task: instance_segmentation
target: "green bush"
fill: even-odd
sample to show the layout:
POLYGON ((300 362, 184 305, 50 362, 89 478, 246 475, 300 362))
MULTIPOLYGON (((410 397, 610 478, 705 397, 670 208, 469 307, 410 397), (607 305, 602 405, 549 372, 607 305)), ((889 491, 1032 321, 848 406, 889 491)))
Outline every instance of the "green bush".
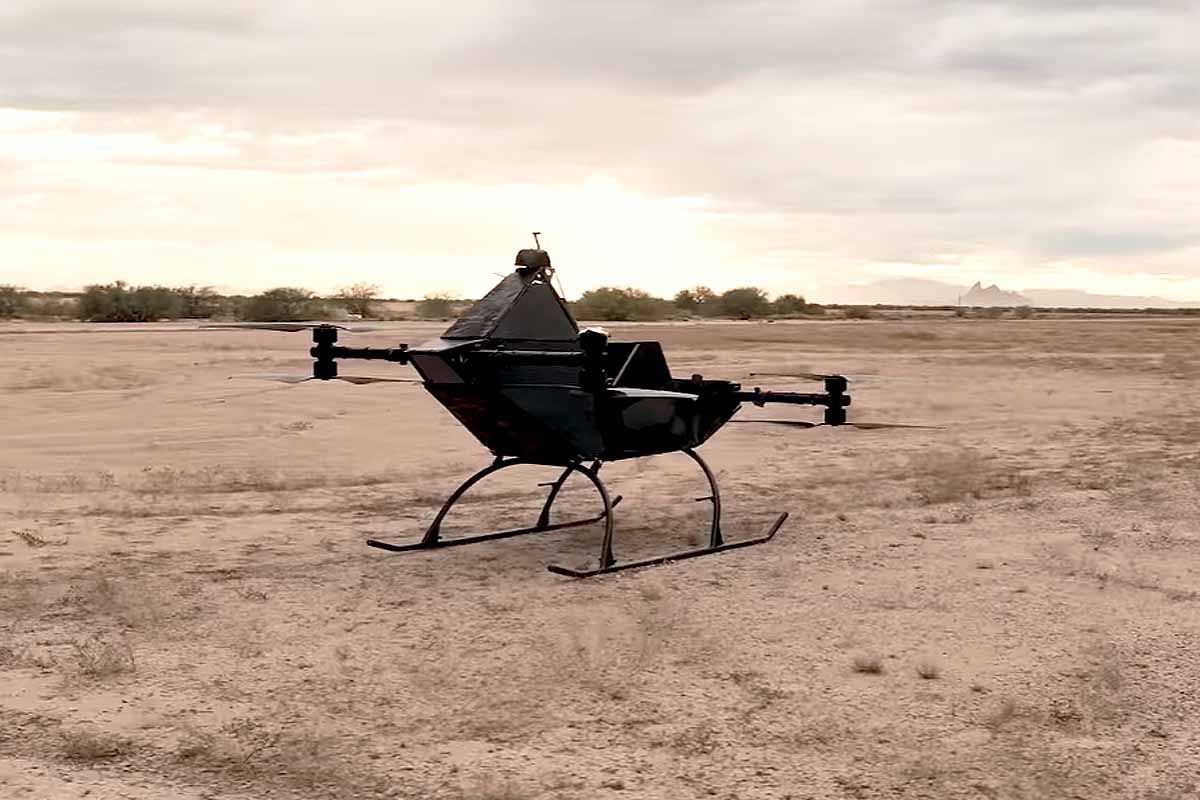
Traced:
POLYGON ((768 299, 766 292, 756 287, 742 287, 727 291, 719 297, 720 315, 737 319, 751 319, 765 317, 771 310, 771 304, 768 299))
POLYGON ((0 318, 11 318, 17 316, 27 308, 27 299, 23 290, 18 287, 7 285, 0 285, 0 318))
POLYGON ((372 305, 379 293, 379 287, 373 284, 359 283, 342 288, 335 297, 334 300, 345 308, 347 312, 354 314, 365 319, 371 315, 372 305))
POLYGON ((572 312, 577 319, 593 321, 655 321, 669 318, 674 310, 673 304, 661 298, 654 297, 640 290, 629 288, 604 287, 583 293, 579 300, 572 304, 572 312))
POLYGON ((453 315, 453 300, 446 295, 434 294, 427 296, 416 304, 416 315, 422 319, 446 319, 453 315))
POLYGON ((775 299, 771 305, 771 312, 777 315, 795 315, 805 313, 807 304, 803 297, 792 294, 785 294, 775 299))
POLYGON ((228 310, 228 301, 211 287, 188 286, 172 290, 180 301, 179 317, 187 319, 208 319, 222 314, 228 310))
POLYGON ((87 286, 80 300, 78 312, 81 319, 96 322, 151 322, 166 318, 178 318, 184 304, 173 290, 159 286, 142 286, 130 288, 125 282, 118 281, 112 284, 87 286))
POLYGON ((243 303, 238 311, 239 318, 248 321, 304 321, 318 318, 324 315, 324 309, 313 293, 305 289, 289 287, 278 287, 249 298, 243 303))

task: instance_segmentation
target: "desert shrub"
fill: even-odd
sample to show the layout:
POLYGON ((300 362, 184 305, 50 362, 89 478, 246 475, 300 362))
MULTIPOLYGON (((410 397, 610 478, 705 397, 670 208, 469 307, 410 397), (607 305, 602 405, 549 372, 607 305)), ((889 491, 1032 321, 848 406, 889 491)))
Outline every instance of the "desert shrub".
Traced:
POLYGON ((573 313, 578 319, 600 321, 649 321, 665 319, 671 315, 674 307, 670 302, 650 295, 640 290, 629 288, 601 287, 584 293, 572 306, 573 313))
POLYGON ((444 319, 453 315, 453 304, 451 298, 442 294, 430 294, 416 304, 416 312, 418 317, 424 319, 444 319))
POLYGON ((106 732, 85 729, 65 729, 59 732, 60 750, 64 758, 74 761, 91 762, 112 759, 128 753, 132 750, 132 743, 122 737, 106 732))
POLYGON ((366 283, 358 283, 340 289, 335 296, 334 300, 352 314, 365 318, 371 315, 371 307, 378 295, 380 290, 378 286, 366 283))
POLYGON ((824 306, 814 303, 806 302, 805 306, 802 313, 807 316, 826 316, 827 310, 824 306))
POLYGON ((182 309, 182 301, 173 290, 160 286, 146 286, 130 287, 121 280, 111 284, 87 286, 80 300, 78 312, 81 319, 96 322, 151 322, 161 319, 178 317, 182 309))
POLYGON ((978 308, 974 313, 974 317, 981 319, 995 320, 1001 318, 1004 313, 1004 309, 997 307, 978 308))
POLYGON ((844 309, 844 316, 846 319, 861 320, 865 320, 873 318, 873 312, 868 308, 859 306, 855 306, 844 309))
POLYGON ((677 292, 672 301, 675 308, 680 311, 685 313, 692 314, 698 312, 699 303, 693 290, 682 290, 677 292))
POLYGON ((1034 315, 1034 309, 1030 306, 1020 306, 1013 310, 1014 316, 1019 319, 1031 319, 1034 315))
POLYGON ((77 301, 69 297, 49 296, 27 296, 26 308, 23 313, 28 316, 35 317, 60 318, 79 318, 79 307, 77 301))
POLYGON ((792 315, 805 313, 807 304, 804 298, 800 296, 792 294, 784 294, 774 300, 771 306, 772 313, 779 315, 792 315))
POLYGON ((74 642, 73 646, 79 673, 90 678, 106 678, 125 673, 135 671, 136 665, 132 649, 125 641, 111 641, 98 634, 94 634, 87 639, 74 642))
POLYGON ((227 300, 210 287, 187 286, 172 290, 178 299, 180 305, 178 317, 188 319, 208 319, 226 312, 227 300))
POLYGON ((936 505, 979 498, 996 478, 996 474, 982 454, 968 448, 923 453, 910 460, 910 468, 914 475, 914 489, 919 500, 925 505, 936 505))
POLYGON ((765 317, 771 310, 771 305, 765 291, 756 287, 741 287, 724 292, 719 299, 720 313, 724 316, 739 319, 751 319, 765 317))
POLYGON ((244 303, 239 310, 239 318, 249 321, 301 321, 317 318, 323 315, 323 308, 312 292, 305 289, 289 287, 279 287, 249 298, 244 303))
POLYGON ((26 295, 19 287, 8 285, 0 285, 0 318, 11 318, 17 316, 26 308, 27 302, 26 295))

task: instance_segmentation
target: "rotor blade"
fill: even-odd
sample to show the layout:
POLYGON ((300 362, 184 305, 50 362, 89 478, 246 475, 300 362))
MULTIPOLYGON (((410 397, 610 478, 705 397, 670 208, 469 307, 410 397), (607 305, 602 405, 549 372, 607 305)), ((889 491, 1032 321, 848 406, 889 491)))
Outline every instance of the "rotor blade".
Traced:
POLYGON ((291 374, 279 373, 261 373, 263 374, 239 375, 230 376, 230 379, 239 378, 243 378, 273 381, 292 384, 297 384, 315 379, 310 375, 291 374))
POLYGON ((912 424, 886 423, 857 422, 847 422, 842 425, 865 430, 884 429, 913 429, 944 430, 943 426, 918 425, 912 424))
POLYGON ((814 428, 819 426, 819 424, 800 420, 776 419, 744 419, 742 420, 731 420, 730 422, 738 424, 756 423, 761 424, 770 424, 802 428, 814 428))
POLYGON ((749 377, 792 377, 817 381, 822 381, 840 376, 802 372, 750 372, 749 377))
POLYGON ((235 329, 266 330, 290 332, 302 331, 320 327, 331 327, 350 332, 372 332, 380 329, 369 326, 356 326, 352 327, 333 323, 305 322, 248 322, 246 323, 217 323, 201 324, 199 328, 210 329, 235 329))
POLYGON ((358 385, 362 385, 374 383, 406 383, 410 384, 423 382, 416 379, 407 379, 357 376, 342 376, 338 375, 335 379, 358 385))
MULTIPOLYGON (((310 375, 275 373, 265 373, 263 374, 237 375, 229 377, 234 378, 243 378, 274 381, 292 384, 297 384, 318 379, 310 375)), ((357 385, 363 385, 375 383, 420 383, 421 381, 414 379, 407 379, 359 376, 343 376, 339 375, 331 379, 338 380, 357 385)))

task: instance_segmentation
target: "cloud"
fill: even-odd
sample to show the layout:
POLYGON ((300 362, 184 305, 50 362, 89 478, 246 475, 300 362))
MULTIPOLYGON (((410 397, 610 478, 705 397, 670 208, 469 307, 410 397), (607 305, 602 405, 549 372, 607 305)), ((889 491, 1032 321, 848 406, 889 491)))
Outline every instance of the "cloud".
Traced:
MULTIPOLYGON (((172 0, 9 0, 0 10, 0 106, 45 112, 0 132, 0 179, 6 180, 6 236, 79 242, 149 237, 187 249, 206 238, 227 243, 219 260, 240 258, 251 241, 273 248, 281 264, 305 250, 345 254, 435 246, 419 225, 389 224, 391 197, 438 196, 450 184, 467 210, 455 220, 452 202, 419 216, 429 228, 487 229, 489 247, 505 239, 488 218, 522 223, 545 205, 517 187, 534 185, 561 203, 594 175, 605 175, 673 220, 681 198, 704 198, 703 212, 688 204, 688 223, 669 225, 675 250, 735 257, 779 283, 791 268, 800 281, 823 261, 868 274, 876 263, 926 264, 944 274, 946 253, 959 254, 965 270, 986 253, 1018 284, 1061 265, 1115 274, 1137 268, 1200 280, 1200 265, 1189 262, 1200 187, 1199 50, 1193 40, 1195 2, 897 0, 804 4, 781 0, 580 0, 475 0, 435 5, 363 0, 354 3, 172 0), (501 210, 519 201, 531 204, 524 214, 501 210)), ((559 220, 582 230, 588 220, 559 220)))

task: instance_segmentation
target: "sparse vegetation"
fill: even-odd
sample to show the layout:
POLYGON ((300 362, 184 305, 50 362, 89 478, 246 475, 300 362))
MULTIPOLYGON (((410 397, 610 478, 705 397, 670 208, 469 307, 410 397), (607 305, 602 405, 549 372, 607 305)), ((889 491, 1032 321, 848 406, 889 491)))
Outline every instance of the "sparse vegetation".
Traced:
POLYGON ((334 792, 332 796, 357 796, 362 792, 374 793, 382 791, 387 784, 381 777, 346 760, 340 753, 335 739, 311 729, 273 723, 267 720, 242 717, 226 723, 215 729, 188 727, 179 742, 175 755, 181 763, 222 771, 234 778, 266 783, 283 783, 308 791, 334 792))
POLYGON ((772 310, 771 304, 765 291, 756 287, 744 287, 728 290, 719 297, 719 306, 721 315, 735 319, 745 320, 766 317, 772 310))
POLYGON ((325 309, 313 293, 306 289, 290 287, 281 287, 266 291, 247 300, 240 310, 239 318, 249 321, 301 321, 319 319, 325 316, 325 309))
POLYGON ((992 478, 993 472, 986 459, 974 449, 964 448, 955 450, 940 450, 912 458, 911 464, 916 495, 921 502, 927 505, 938 505, 947 503, 968 501, 980 497, 992 478))
POLYGON ((791 294, 785 294, 776 298, 771 304, 771 313, 780 316, 790 316, 804 314, 808 312, 808 304, 802 296, 791 294))
POLYGON ((380 288, 376 284, 362 283, 357 283, 340 289, 334 299, 350 313, 362 318, 369 318, 372 313, 372 306, 380 292, 380 288))
POLYGON ((95 762, 109 760, 125 755, 132 750, 132 742, 117 735, 88 728, 69 728, 59 731, 62 756, 68 760, 82 762, 95 762))
POLYGON ((127 641, 110 639, 101 634, 94 634, 88 638, 73 642, 72 646, 79 673, 89 678, 102 679, 135 671, 136 664, 132 648, 127 641))
POLYGON ((643 291, 630 288, 604 287, 586 292, 572 306, 573 313, 579 320, 612 321, 652 321, 666 319, 671 316, 674 306, 663 299, 654 297, 643 291))
POLYGON ((178 318, 182 315, 183 303, 180 297, 169 288, 158 286, 143 286, 131 287, 119 281, 112 284, 87 286, 80 300, 79 313, 82 319, 94 322, 155 322, 163 319, 178 318))
POLYGON ((924 680, 935 680, 941 677, 941 668, 939 664, 931 659, 923 659, 918 661, 915 667, 915 671, 920 678, 924 680))
POLYGON ((18 316, 27 308, 27 302, 25 292, 18 287, 9 285, 0 285, 0 319, 10 318, 18 316))
POLYGON ((875 316, 873 311, 867 307, 859 306, 852 306, 847 308, 843 311, 843 315, 846 319, 855 320, 867 320, 871 319, 875 316))
POLYGON ((884 670, 884 665, 882 657, 878 655, 869 653, 863 653, 855 656, 852 661, 852 666, 855 672, 863 674, 869 674, 874 675, 881 674, 884 670))
POLYGON ((426 296, 417 304, 416 311, 418 317, 422 319, 447 319, 453 314, 453 300, 446 294, 431 294, 426 296))

